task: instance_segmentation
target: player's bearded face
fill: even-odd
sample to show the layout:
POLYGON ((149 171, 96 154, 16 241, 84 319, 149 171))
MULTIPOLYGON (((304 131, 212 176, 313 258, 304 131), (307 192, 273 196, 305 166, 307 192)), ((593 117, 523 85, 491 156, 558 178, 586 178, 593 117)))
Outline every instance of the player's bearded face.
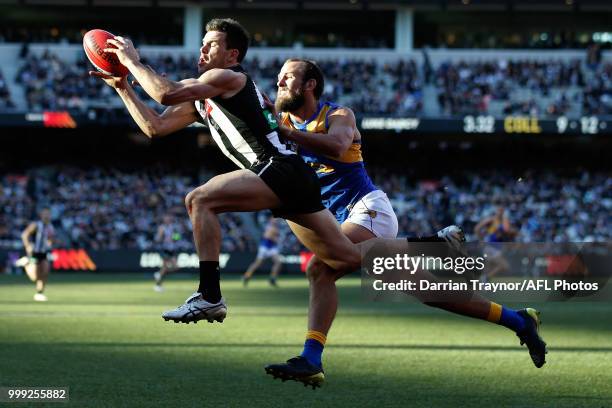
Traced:
POLYGON ((279 88, 277 93, 277 97, 275 103, 275 107, 277 112, 292 112, 300 108, 304 104, 305 100, 303 87, 301 86, 295 90, 291 90, 287 88, 283 89, 279 88))

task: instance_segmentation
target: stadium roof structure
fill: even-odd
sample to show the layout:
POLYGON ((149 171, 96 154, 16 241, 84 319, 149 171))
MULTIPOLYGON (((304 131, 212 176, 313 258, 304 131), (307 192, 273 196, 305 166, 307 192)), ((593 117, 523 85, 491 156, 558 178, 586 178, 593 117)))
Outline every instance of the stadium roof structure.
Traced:
POLYGON ((142 7, 169 7, 200 6, 207 8, 306 9, 387 9, 392 10, 397 8, 408 7, 420 10, 507 11, 507 10, 544 11, 612 11, 612 1, 608 0, 298 0, 294 1, 288 0, 0 0, 0 5, 61 5, 84 6, 119 6, 142 7))

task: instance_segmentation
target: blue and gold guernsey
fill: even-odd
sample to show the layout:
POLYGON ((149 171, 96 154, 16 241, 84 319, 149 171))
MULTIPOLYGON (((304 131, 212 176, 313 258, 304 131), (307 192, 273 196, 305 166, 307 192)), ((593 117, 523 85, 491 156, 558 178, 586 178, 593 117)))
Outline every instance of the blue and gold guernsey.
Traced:
POLYGON ((493 244, 512 241, 512 237, 508 235, 504 227, 504 218, 494 217, 493 219, 486 229, 486 233, 484 237, 484 241, 490 244, 493 244))
MULTIPOLYGON (((361 141, 354 141, 347 151, 341 156, 336 158, 314 153, 302 147, 298 147, 298 153, 316 172, 320 182, 322 200, 325 207, 329 209, 340 223, 344 222, 348 217, 353 204, 367 194, 377 189, 366 172, 361 152, 361 141)), ((328 118, 330 113, 342 106, 329 102, 319 102, 318 108, 311 118, 303 123, 295 123, 287 112, 283 112, 281 116, 281 123, 285 126, 298 130, 321 134, 324 138, 329 128, 328 118)))

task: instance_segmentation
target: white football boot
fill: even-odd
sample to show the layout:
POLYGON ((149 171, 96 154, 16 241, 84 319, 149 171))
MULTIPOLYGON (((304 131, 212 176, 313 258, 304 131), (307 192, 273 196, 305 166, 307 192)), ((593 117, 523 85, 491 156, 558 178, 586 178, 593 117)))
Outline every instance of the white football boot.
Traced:
POLYGON ((462 244, 466 242, 465 234, 461 227, 454 225, 450 225, 441 230, 437 232, 437 236, 445 240, 451 248, 459 253, 464 256, 467 256, 466 251, 462 244))
POLYGON ((27 266, 30 262, 30 258, 26 256, 24 256, 15 261, 14 265, 18 267, 23 267, 27 266))
POLYGON ((176 323, 188 323, 192 322, 196 323, 200 320, 207 320, 211 323, 215 321, 221 322, 225 319, 227 312, 227 307, 223 298, 217 303, 210 303, 203 299, 201 293, 196 292, 186 299, 184 304, 173 310, 167 311, 162 314, 162 318, 166 321, 172 320, 176 323))
POLYGON ((33 298, 34 298, 35 301, 40 302, 44 302, 48 301, 48 300, 47 296, 42 293, 36 293, 33 298))
POLYGON ((161 277, 161 273, 158 271, 153 274, 153 275, 155 283, 154 290, 156 292, 160 293, 164 291, 160 281, 161 277))

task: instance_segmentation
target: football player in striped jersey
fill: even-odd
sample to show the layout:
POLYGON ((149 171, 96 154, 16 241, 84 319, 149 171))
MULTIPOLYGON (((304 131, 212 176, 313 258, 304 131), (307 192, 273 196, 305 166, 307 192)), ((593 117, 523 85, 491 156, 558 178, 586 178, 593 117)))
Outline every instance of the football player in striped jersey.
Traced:
POLYGON ((49 258, 52 244, 55 233, 51 221, 51 214, 49 208, 45 208, 40 211, 40 219, 29 224, 24 230, 21 235, 22 240, 26 254, 26 257, 17 261, 16 265, 23 266, 29 279, 36 284, 36 292, 34 296, 35 301, 44 302, 48 300, 44 293, 48 279, 50 268, 49 258))

